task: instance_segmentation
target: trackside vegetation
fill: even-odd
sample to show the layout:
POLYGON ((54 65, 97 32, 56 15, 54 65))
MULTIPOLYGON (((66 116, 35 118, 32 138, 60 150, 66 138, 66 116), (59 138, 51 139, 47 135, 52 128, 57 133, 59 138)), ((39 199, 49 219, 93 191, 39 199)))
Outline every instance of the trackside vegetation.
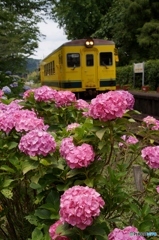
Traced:
MULTIPOLYGON (((137 89, 141 89, 142 83, 142 73, 136 74, 135 75, 135 86, 133 86, 134 72, 133 68, 133 64, 124 66, 120 67, 117 67, 117 80, 116 78, 117 85, 123 86, 124 85, 129 85, 131 89, 132 88, 134 87, 137 89)), ((145 85, 149 85, 150 89, 152 90, 156 90, 159 85, 159 60, 150 60, 144 62, 144 79, 145 85)))

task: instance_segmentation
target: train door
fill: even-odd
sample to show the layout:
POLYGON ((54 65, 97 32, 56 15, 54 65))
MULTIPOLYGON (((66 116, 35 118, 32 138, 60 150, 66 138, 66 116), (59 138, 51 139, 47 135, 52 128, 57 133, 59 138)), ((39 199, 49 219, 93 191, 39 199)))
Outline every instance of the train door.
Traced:
POLYGON ((98 73, 100 85, 100 90, 102 91, 111 90, 115 90, 116 88, 116 84, 115 80, 116 76, 115 61, 115 60, 113 57, 114 52, 114 48, 110 48, 110 47, 106 49, 106 51, 102 48, 99 53, 99 69, 98 73))
POLYGON ((97 88, 99 87, 98 83, 97 72, 97 52, 92 50, 89 50, 89 52, 87 48, 87 51, 84 51, 83 55, 82 74, 83 85, 82 87, 86 89, 97 88))

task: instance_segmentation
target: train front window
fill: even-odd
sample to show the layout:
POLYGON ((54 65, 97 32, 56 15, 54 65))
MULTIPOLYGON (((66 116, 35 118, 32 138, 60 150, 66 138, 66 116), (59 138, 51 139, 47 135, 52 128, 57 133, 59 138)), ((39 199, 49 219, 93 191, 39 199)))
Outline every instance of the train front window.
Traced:
POLYGON ((112 57, 112 52, 101 52, 100 55, 100 65, 103 66, 108 66, 112 65, 113 62, 112 57))
POLYGON ((80 54, 78 53, 70 53, 68 54, 67 55, 67 67, 79 67, 80 65, 80 54))
POLYGON ((86 57, 86 66, 94 66, 94 58, 93 54, 87 54, 86 57))

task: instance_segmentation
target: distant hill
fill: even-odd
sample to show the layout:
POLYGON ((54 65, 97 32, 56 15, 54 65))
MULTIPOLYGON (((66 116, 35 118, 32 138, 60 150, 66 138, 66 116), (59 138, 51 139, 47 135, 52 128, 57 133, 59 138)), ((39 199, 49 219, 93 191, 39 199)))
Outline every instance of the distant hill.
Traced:
POLYGON ((29 58, 27 60, 26 68, 27 72, 32 72, 38 69, 39 67, 39 65, 41 61, 41 59, 37 59, 29 58))

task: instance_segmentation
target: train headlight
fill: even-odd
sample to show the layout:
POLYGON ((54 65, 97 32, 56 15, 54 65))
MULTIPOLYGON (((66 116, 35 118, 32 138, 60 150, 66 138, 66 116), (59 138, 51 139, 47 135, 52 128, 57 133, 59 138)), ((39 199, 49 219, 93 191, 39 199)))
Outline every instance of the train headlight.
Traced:
POLYGON ((89 48, 93 47, 94 43, 93 39, 87 39, 85 43, 85 45, 88 49, 89 48))

